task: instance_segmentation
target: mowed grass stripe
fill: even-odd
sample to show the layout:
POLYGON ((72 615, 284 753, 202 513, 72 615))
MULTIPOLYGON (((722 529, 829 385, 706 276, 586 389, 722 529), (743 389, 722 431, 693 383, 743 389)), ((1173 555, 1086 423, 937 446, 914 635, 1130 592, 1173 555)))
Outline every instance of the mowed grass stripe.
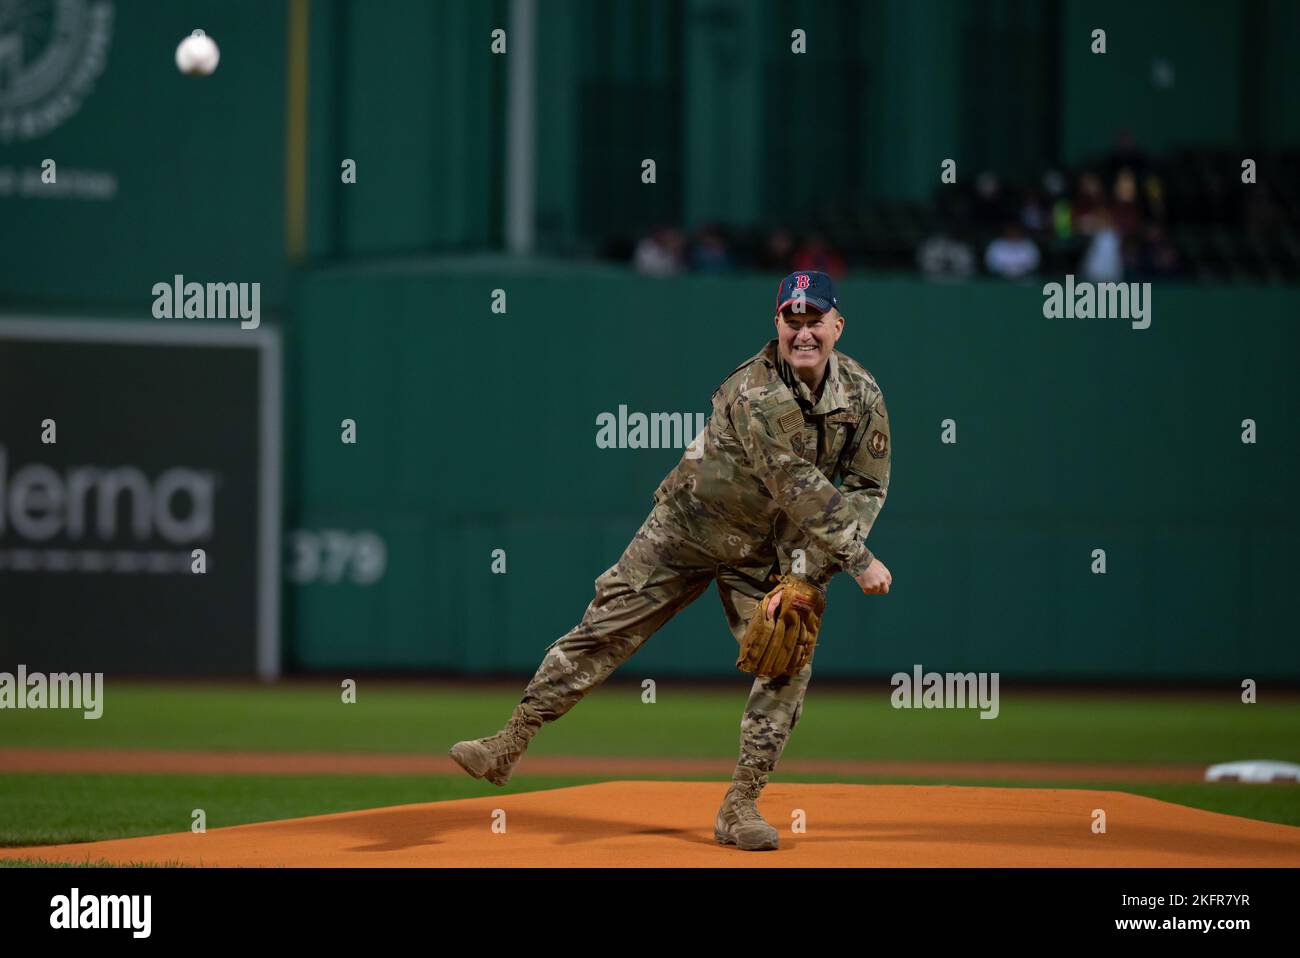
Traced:
MULTIPOLYGON (((1231 687, 1219 695, 1067 694, 1018 693, 1004 682, 997 719, 980 719, 978 711, 892 709, 887 684, 859 691, 817 687, 815 680, 786 755, 807 759, 1201 763, 1257 757, 1300 762, 1300 697, 1265 696, 1259 704, 1243 705, 1231 687)), ((443 754, 456 740, 489 734, 502 726, 519 696, 506 688, 415 687, 362 681, 356 704, 342 704, 339 688, 326 685, 239 686, 106 684, 103 717, 86 721, 78 711, 6 710, 0 714, 0 747, 306 751, 443 754)), ((655 704, 642 703, 639 685, 607 685, 594 692, 561 721, 545 727, 534 743, 534 755, 723 757, 737 754, 739 724, 748 687, 743 677, 734 690, 707 690, 660 681, 655 704)))

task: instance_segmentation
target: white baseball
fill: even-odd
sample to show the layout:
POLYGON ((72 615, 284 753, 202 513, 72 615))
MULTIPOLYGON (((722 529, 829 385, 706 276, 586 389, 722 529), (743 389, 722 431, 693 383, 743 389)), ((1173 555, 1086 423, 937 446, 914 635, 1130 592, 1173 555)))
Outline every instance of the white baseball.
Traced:
POLYGON ((175 58, 178 69, 184 74, 205 76, 214 73, 220 58, 219 50, 215 42, 201 30, 196 30, 190 35, 183 39, 176 49, 175 58))

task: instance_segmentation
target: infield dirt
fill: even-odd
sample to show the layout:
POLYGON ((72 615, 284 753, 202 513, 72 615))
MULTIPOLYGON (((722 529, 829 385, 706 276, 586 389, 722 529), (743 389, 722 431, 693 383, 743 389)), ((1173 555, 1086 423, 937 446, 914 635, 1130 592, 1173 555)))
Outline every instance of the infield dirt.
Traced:
POLYGON ((1223 815, 1120 792, 1061 789, 771 783, 764 792, 759 808, 782 835, 779 852, 743 852, 714 843, 711 822, 727 785, 722 782, 614 781, 594 785, 384 808, 183 833, 69 845, 0 849, 0 857, 121 863, 176 862, 197 866, 472 867, 646 867, 1027 866, 1300 867, 1300 828, 1223 815), (1105 812, 1105 833, 1094 832, 1097 809, 1105 812), (801 819, 807 830, 793 830, 801 819))

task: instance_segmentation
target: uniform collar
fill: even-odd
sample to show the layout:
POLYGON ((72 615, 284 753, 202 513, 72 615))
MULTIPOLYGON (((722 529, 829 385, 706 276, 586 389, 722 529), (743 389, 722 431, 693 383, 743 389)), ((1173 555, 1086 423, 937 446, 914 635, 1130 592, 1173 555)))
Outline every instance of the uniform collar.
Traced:
POLYGON ((815 400, 809 387, 796 375, 791 367, 779 354, 778 340, 772 339, 764 349, 762 355, 775 366, 782 379, 803 403, 811 407, 812 414, 823 415, 846 408, 848 404, 844 388, 839 375, 839 366, 837 353, 832 350, 826 373, 826 381, 823 388, 820 400, 815 400))

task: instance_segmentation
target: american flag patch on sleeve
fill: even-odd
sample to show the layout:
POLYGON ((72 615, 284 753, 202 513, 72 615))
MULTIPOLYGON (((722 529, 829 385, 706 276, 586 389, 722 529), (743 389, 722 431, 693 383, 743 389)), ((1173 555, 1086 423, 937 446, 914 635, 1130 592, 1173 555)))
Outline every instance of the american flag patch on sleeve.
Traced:
POLYGON ((803 425, 803 416, 802 411, 796 408, 779 417, 777 421, 777 425, 783 433, 791 433, 803 425))

